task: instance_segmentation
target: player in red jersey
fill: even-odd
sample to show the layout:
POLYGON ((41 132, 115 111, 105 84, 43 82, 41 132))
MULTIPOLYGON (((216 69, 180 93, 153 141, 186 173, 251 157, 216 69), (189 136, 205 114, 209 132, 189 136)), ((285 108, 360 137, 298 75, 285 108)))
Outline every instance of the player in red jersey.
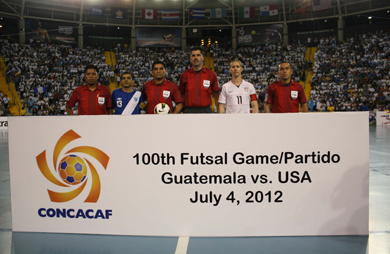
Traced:
POLYGON ((191 50, 190 61, 192 65, 191 69, 189 69, 183 72, 180 78, 180 82, 179 89, 183 97, 185 109, 184 107, 183 113, 213 113, 210 107, 212 103, 211 95, 213 95, 215 100, 216 107, 218 108, 219 89, 218 82, 215 72, 203 66, 204 59, 201 48, 194 48, 191 50))
POLYGON ((152 68, 152 75, 154 79, 146 83, 143 88, 143 92, 144 97, 148 102, 146 108, 146 114, 153 114, 155 106, 160 103, 166 103, 174 114, 180 112, 183 106, 183 100, 178 89, 176 84, 165 79, 166 70, 163 62, 159 61, 153 63, 152 68), (174 111, 172 101, 176 102, 176 107, 174 111))
POLYGON ((272 108, 272 113, 299 113, 299 104, 301 104, 302 112, 308 112, 308 108, 307 101, 303 88, 301 84, 296 82, 291 79, 292 71, 291 65, 287 62, 283 62, 279 64, 277 73, 280 78, 280 80, 269 85, 265 99, 265 104, 264 113, 270 113, 272 108))
POLYGON ((72 107, 73 108, 78 101, 78 115, 100 115, 111 114, 113 113, 112 108, 111 97, 109 89, 105 86, 101 85, 97 82, 98 78, 98 68, 93 65, 89 65, 85 67, 85 85, 75 88, 73 92, 71 97, 66 104, 66 109, 69 115, 74 115, 72 107))

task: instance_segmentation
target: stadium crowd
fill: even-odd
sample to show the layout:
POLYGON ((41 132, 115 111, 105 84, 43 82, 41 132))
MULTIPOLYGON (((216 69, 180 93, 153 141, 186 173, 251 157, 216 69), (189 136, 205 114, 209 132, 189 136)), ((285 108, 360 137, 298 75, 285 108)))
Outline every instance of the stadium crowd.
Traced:
POLYGON ((6 66, 7 83, 12 78, 23 104, 23 106, 30 113, 34 115, 51 115, 64 114, 65 110, 65 104, 74 88, 84 83, 84 69, 87 64, 96 64, 100 69, 100 78, 99 82, 104 85, 108 85, 109 72, 112 67, 107 65, 105 61, 105 54, 98 48, 92 48, 88 47, 84 49, 74 48, 68 45, 58 45, 43 43, 35 43, 20 45, 17 43, 11 43, 3 40, 1 54, 6 66))
MULTIPOLYGON (((32 42, 31 44, 21 45, 2 40, 1 54, 7 67, 7 81, 13 80, 24 107, 31 115, 51 115, 66 114, 65 105, 75 87, 84 84, 84 67, 88 64, 93 64, 99 67, 99 83, 108 86, 109 80, 119 83, 115 78, 125 71, 131 71, 134 75, 138 91, 142 88, 143 84, 152 79, 150 70, 153 62, 162 61, 166 64, 167 78, 177 84, 183 71, 190 68, 188 50, 180 50, 172 48, 140 48, 133 50, 126 48, 122 50, 116 48, 116 66, 111 66, 106 64, 104 51, 99 48, 86 47, 85 49, 73 48, 68 45, 58 45, 32 42)), ((388 60, 390 56, 390 32, 378 31, 371 33, 367 33, 348 38, 342 43, 338 43, 335 37, 324 38, 318 39, 318 47, 313 68, 312 89, 308 101, 309 111, 349 111, 378 109, 382 110, 389 109, 390 101, 389 87, 390 83, 390 74, 388 60)), ((259 99, 259 105, 262 110, 265 95, 268 85, 277 80, 277 63, 281 61, 287 61, 291 63, 295 76, 295 81, 305 80, 308 72, 312 67, 312 63, 304 59, 306 51, 306 45, 298 43, 292 45, 272 44, 240 47, 236 50, 223 48, 213 44, 209 50, 213 53, 215 70, 220 86, 230 80, 229 69, 230 61, 235 58, 239 59, 244 65, 243 78, 254 85, 259 99)), ((1 93, 0 111, 4 112, 4 97, 1 93)))
POLYGON ((116 52, 116 61, 115 72, 119 75, 125 71, 129 71, 133 73, 138 86, 138 88, 148 81, 152 79, 150 70, 154 61, 164 61, 167 72, 167 79, 177 84, 179 83, 180 76, 183 71, 190 68, 190 64, 188 55, 188 51, 169 48, 140 48, 136 50, 126 49, 116 52))
POLYGON ((390 32, 380 31, 359 34, 354 37, 348 38, 342 43, 338 43, 334 37, 320 39, 317 51, 315 55, 315 62, 311 86, 312 88, 308 103, 309 111, 370 111, 377 109, 382 111, 390 109, 390 96, 389 92, 390 80, 390 71, 389 67, 390 51, 390 32))

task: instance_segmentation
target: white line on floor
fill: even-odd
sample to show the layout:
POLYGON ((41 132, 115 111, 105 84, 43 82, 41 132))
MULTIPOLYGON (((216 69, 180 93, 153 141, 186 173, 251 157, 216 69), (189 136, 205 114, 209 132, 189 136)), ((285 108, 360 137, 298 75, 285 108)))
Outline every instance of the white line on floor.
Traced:
POLYGON ((187 253, 187 249, 189 240, 189 237, 179 237, 176 249, 175 254, 185 254, 187 253))

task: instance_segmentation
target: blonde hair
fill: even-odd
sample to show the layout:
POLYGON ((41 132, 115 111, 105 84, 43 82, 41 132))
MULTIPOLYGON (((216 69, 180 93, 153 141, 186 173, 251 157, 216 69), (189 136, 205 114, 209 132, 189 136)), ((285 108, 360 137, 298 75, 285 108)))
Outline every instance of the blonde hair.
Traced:
POLYGON ((230 68, 233 62, 238 62, 239 63, 241 68, 243 68, 244 67, 242 62, 241 61, 237 59, 233 59, 230 63, 230 68))

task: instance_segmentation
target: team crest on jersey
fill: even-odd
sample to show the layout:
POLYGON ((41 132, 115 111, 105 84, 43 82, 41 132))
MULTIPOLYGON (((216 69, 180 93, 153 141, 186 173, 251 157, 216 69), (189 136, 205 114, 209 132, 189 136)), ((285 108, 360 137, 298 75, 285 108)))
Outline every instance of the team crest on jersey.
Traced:
POLYGON ((295 99, 293 100, 297 99, 298 95, 298 91, 291 91, 291 95, 292 99, 295 99))
POLYGON ((163 98, 165 99, 169 98, 170 94, 170 91, 164 90, 163 91, 163 98))
POLYGON ((244 88, 245 92, 249 92, 249 89, 250 88, 246 87, 244 88))
POLYGON ((209 80, 205 80, 203 81, 203 85, 205 88, 209 88, 210 84, 210 81, 209 80))
POLYGON ((117 98, 117 107, 121 108, 122 106, 122 98, 117 98))
POLYGON ((105 101, 105 98, 103 97, 98 97, 98 101, 99 105, 103 105, 105 101))

